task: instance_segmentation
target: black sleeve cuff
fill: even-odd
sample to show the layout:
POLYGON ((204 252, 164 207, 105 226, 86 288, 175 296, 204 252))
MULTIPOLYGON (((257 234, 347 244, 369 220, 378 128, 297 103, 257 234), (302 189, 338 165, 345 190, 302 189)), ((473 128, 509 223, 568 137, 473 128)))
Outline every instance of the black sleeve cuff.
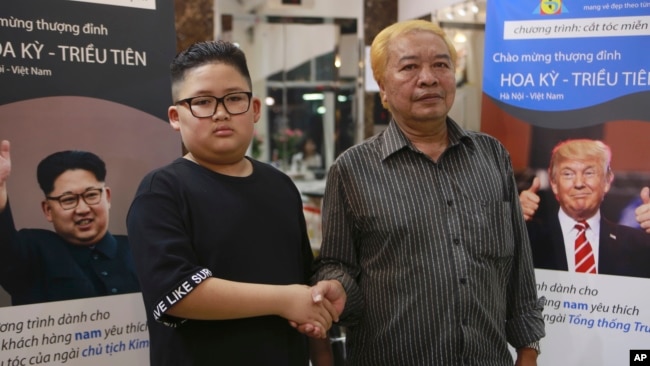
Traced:
POLYGON ((153 310, 152 309, 154 319, 159 322, 170 327, 176 327, 187 320, 180 318, 165 314, 169 309, 185 297, 207 278, 212 277, 212 273, 208 268, 204 268, 193 274, 184 280, 176 287, 171 290, 156 303, 153 310))

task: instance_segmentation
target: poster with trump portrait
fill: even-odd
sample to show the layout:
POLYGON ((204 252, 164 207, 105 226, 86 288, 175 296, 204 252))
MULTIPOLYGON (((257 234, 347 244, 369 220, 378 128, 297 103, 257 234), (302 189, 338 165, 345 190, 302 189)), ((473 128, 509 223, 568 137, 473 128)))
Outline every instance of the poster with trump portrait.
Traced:
POLYGON ((640 228, 634 213, 639 206, 650 201, 644 188, 650 186, 650 145, 646 142, 650 132, 650 53, 645 51, 650 42, 650 3, 646 1, 534 0, 517 2, 490 0, 487 5, 482 115, 482 130, 500 139, 510 152, 520 191, 533 192, 540 200, 535 212, 527 221, 536 272, 538 294, 545 298, 544 316, 547 335, 542 340, 539 364, 560 365, 625 365, 636 351, 650 349, 650 301, 645 290, 649 285, 650 235, 640 228), (582 232, 572 224, 573 220, 587 221, 588 225, 582 232), (588 248, 585 257, 577 253, 588 248))

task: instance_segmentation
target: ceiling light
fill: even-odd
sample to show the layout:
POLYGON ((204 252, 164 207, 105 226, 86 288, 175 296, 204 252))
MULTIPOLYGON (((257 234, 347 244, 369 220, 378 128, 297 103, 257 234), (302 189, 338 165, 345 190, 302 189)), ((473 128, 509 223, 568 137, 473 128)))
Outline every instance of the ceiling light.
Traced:
POLYGON ((305 93, 307 94, 303 94, 302 98, 306 101, 322 100, 324 99, 324 95, 321 93, 305 93))

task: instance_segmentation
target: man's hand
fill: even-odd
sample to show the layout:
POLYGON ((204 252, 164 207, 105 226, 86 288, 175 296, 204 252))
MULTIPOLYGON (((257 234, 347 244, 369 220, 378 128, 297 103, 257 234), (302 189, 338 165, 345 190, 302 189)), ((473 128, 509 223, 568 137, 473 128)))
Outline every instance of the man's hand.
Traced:
POLYGON ((639 223, 642 229, 643 229, 650 234, 650 187, 644 187, 641 191, 640 196, 642 203, 635 211, 636 219, 639 223))
POLYGON ((10 148, 10 143, 6 140, 2 140, 0 143, 0 185, 4 185, 9 176, 11 171, 10 148))
POLYGON ((11 171, 10 148, 10 143, 6 140, 2 140, 0 143, 0 212, 4 211, 7 203, 7 189, 6 182, 10 175, 11 171))
POLYGON ((523 214, 526 221, 531 220, 537 210, 539 206, 540 198, 537 194, 541 184, 539 177, 535 177, 530 188, 521 192, 519 196, 523 214))
POLYGON ((312 295, 314 302, 318 303, 325 299, 331 303, 337 313, 332 315, 334 322, 338 322, 340 314, 343 312, 347 298, 345 291, 341 283, 336 280, 324 280, 326 281, 321 281, 312 287, 312 295))
POLYGON ((538 356, 537 351, 531 348, 518 348, 517 351, 517 358, 514 366, 537 366, 537 360, 538 356))
MULTIPOLYGON (((323 303, 324 307, 329 310, 333 321, 338 322, 340 314, 343 312, 347 298, 345 291, 341 283, 336 280, 324 280, 326 281, 321 281, 312 287, 312 299, 314 303, 323 303)), ((308 324, 310 323, 299 324, 295 322, 290 322, 290 324, 300 332, 308 336, 315 338, 322 337, 316 324, 308 324)))
POLYGON ((290 285, 288 288, 292 290, 294 294, 289 302, 283 307, 283 311, 280 315, 287 319, 292 326, 296 327, 296 324, 304 325, 305 330, 303 333, 315 338, 327 338, 327 332, 331 327, 334 316, 333 317, 334 307, 327 301, 321 301, 317 302, 313 300, 313 296, 312 289, 304 285, 290 285))

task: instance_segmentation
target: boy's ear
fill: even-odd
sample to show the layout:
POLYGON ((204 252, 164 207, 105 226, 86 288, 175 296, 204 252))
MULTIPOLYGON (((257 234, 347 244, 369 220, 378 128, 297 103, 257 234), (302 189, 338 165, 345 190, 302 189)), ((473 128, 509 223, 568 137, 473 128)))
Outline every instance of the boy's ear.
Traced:
POLYGON ((252 100, 252 106, 254 114, 254 123, 257 123, 261 116, 261 101, 259 98, 255 97, 252 100))
POLYGON ((177 105, 173 105, 168 108, 168 118, 171 126, 174 130, 179 131, 180 129, 180 123, 178 110, 178 106, 177 105))

